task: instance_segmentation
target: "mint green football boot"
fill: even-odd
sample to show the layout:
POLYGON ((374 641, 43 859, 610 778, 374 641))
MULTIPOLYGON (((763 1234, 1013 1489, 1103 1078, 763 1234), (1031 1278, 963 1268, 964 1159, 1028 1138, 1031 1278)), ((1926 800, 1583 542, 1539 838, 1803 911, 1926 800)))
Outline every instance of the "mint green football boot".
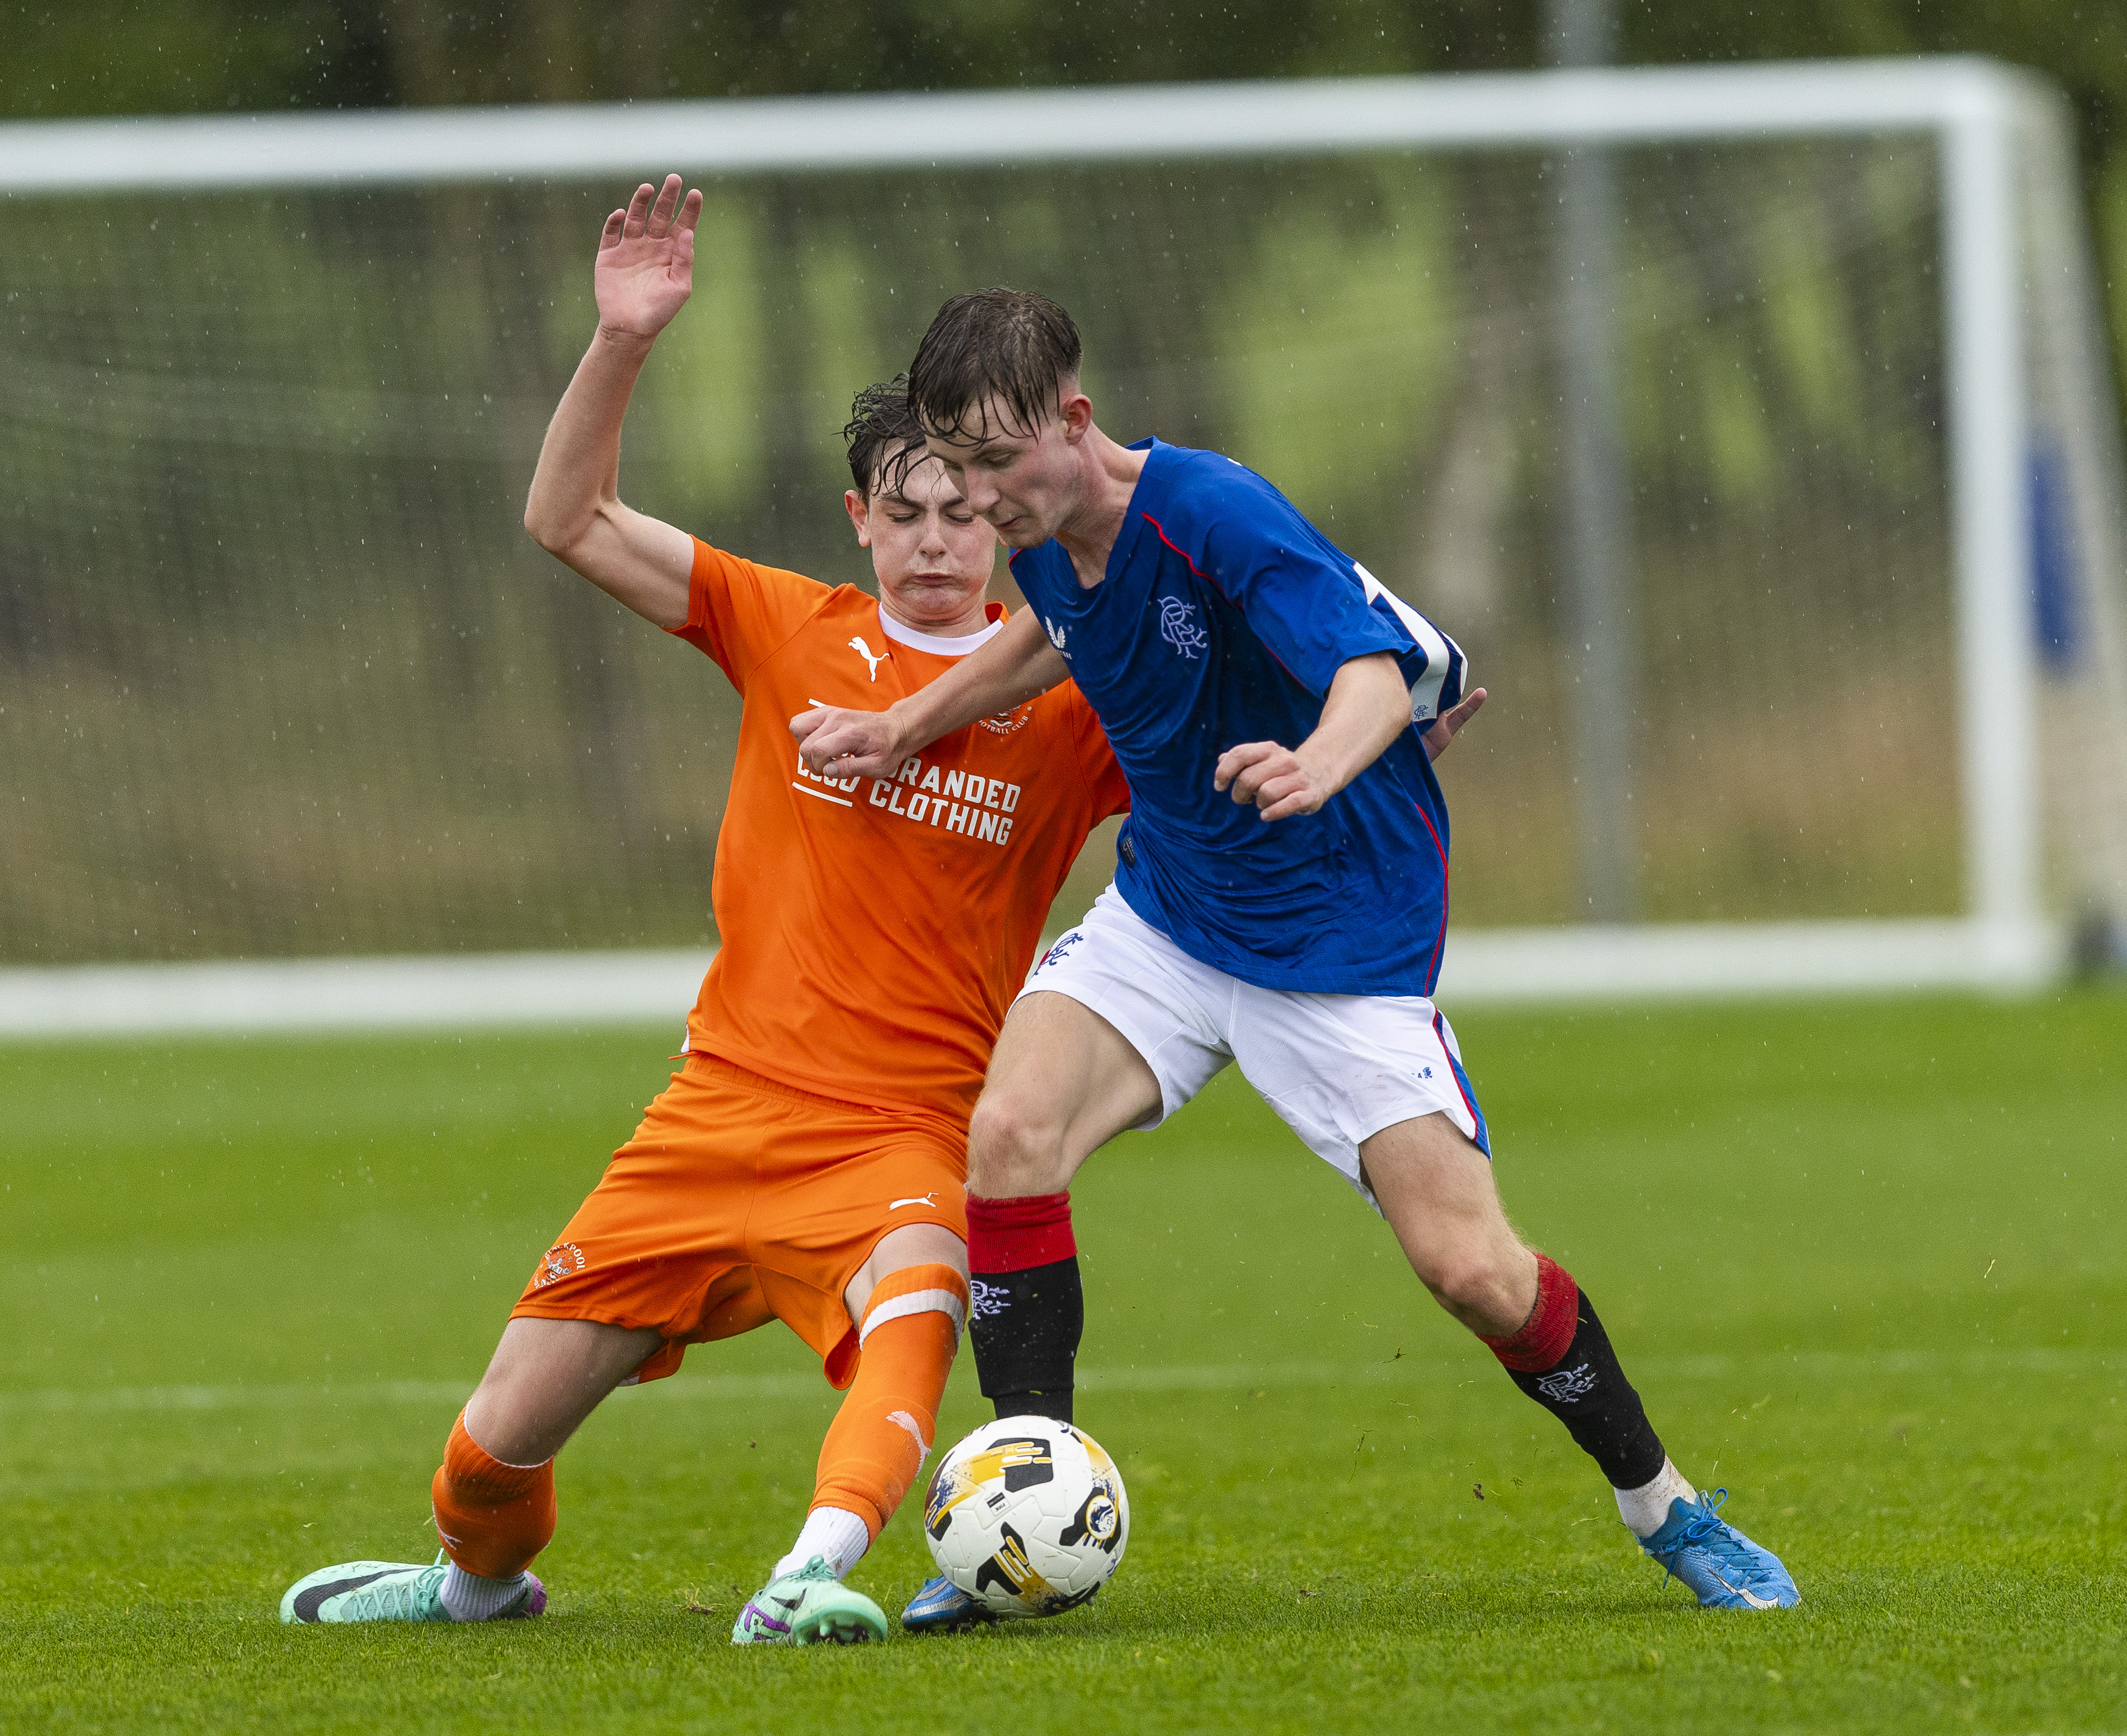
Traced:
MULTIPOLYGON (((339 1564, 315 1572, 290 1587, 281 1601, 280 1613, 283 1623, 447 1622, 452 1620, 438 1595, 449 1562, 440 1551, 435 1563, 427 1567, 400 1563, 360 1561, 339 1564)), ((544 1584, 528 1572, 526 1592, 518 1601, 491 1619, 520 1619, 542 1614, 547 1600, 544 1584)))
POLYGON ((883 1610, 869 1598, 842 1585, 828 1568, 823 1557, 815 1556, 802 1568, 775 1578, 747 1601, 732 1629, 732 1645, 767 1644, 804 1645, 823 1643, 847 1645, 882 1640, 888 1635, 888 1623, 883 1610))

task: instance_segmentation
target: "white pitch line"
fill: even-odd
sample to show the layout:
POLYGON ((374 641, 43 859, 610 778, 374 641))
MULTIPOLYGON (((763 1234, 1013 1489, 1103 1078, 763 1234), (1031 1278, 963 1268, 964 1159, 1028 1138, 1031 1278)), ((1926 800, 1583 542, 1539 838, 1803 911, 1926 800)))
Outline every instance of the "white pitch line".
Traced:
MULTIPOLYGON (((1750 1377, 1753 1382, 1787 1374, 1827 1379, 1926 1374, 1973 1375, 1997 1373, 2073 1375, 2127 1370, 2127 1347, 2031 1348, 1935 1354, 1916 1351, 1800 1353, 1635 1358, 1632 1373, 1641 1384, 1750 1377)), ((476 1381, 404 1381, 340 1385, 314 1384, 31 1389, 0 1394, 0 1417, 441 1405, 462 1403, 476 1381)), ((1079 1374, 1078 1390, 1087 1393, 1219 1392, 1303 1387, 1426 1385, 1468 1376, 1464 1365, 1399 1360, 1359 1365, 1294 1363, 1088 1369, 1079 1374)), ((749 1402, 833 1397, 824 1380, 810 1374, 771 1374, 680 1379, 653 1383, 635 1390, 666 1402, 749 1402)))

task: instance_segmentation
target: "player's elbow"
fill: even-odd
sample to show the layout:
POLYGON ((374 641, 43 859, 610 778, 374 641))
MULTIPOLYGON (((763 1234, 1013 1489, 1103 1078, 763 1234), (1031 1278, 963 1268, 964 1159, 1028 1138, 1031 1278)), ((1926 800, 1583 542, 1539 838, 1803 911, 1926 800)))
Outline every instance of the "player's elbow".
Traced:
POLYGON ((535 490, 528 499, 523 516, 524 529, 544 551, 566 560, 568 551, 580 535, 580 526, 557 511, 535 490))

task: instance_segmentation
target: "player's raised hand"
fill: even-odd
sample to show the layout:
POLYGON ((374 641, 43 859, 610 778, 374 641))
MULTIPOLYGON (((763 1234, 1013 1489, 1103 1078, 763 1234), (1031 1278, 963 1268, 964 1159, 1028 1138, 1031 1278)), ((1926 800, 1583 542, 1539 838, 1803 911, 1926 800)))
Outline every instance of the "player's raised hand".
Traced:
POLYGON ((703 199, 699 187, 682 196, 682 177, 672 173, 658 189, 646 182, 638 187, 628 206, 610 214, 601 234, 595 271, 595 291, 601 329, 619 335, 654 338, 685 305, 691 292, 696 228, 703 199))
POLYGON ((790 719, 789 729, 798 742, 801 758, 808 769, 839 778, 854 776, 893 777, 903 759, 902 733, 888 713, 821 706, 790 719))
POLYGON ((1471 720, 1487 698, 1486 690, 1480 688, 1474 690, 1448 712, 1438 718, 1424 731, 1422 737, 1429 760, 1438 760, 1464 726, 1471 720))
POLYGON ((1229 792, 1236 804, 1258 806, 1264 822, 1319 811, 1338 787, 1307 764, 1296 751, 1272 741, 1241 744, 1222 753, 1215 769, 1215 789, 1229 792))

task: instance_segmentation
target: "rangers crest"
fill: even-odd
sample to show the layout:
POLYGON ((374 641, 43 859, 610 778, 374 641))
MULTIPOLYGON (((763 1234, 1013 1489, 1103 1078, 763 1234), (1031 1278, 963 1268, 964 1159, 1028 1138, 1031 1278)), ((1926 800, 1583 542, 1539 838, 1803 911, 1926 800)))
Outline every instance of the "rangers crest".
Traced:
POLYGON ((1585 1397, 1597 1385, 1597 1376, 1591 1365, 1585 1362, 1573 1369, 1557 1370, 1537 1380, 1535 1384, 1539 1392, 1554 1402, 1571 1402, 1585 1397))

